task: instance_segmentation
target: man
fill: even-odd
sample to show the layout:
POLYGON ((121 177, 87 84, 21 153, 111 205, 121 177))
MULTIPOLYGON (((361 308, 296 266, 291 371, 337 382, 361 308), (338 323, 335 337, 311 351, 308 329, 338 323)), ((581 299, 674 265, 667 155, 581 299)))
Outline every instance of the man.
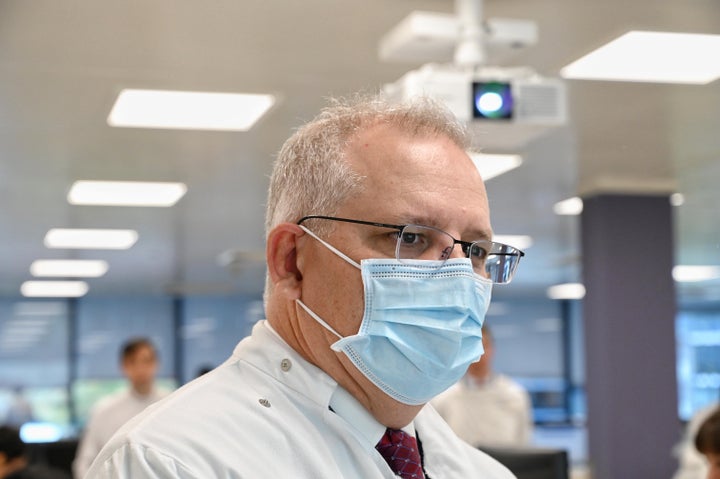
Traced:
POLYGON ((156 389, 154 383, 158 365, 157 352, 152 342, 146 338, 132 338, 123 344, 120 351, 120 363, 123 374, 128 380, 129 388, 120 392, 102 399, 93 407, 78 449, 73 465, 73 474, 76 479, 83 478, 98 453, 117 430, 130 419, 164 396, 166 392, 156 389))
POLYGON ((709 465, 702 453, 697 450, 695 443, 697 434, 702 424, 716 411, 720 408, 720 404, 714 403, 696 411, 687 423, 682 440, 676 447, 674 451, 678 459, 679 466, 673 476, 673 479, 706 479, 709 473, 709 465))
POLYGON ((60 470, 44 466, 31 464, 26 453, 26 446, 20 436, 19 431, 15 428, 7 426, 0 426, 0 479, 69 479, 69 475, 60 470))
POLYGON ((465 377, 454 386, 434 399, 431 403, 460 438, 475 446, 502 447, 517 447, 528 446, 531 440, 533 427, 532 408, 529 393, 520 385, 507 376, 493 372, 493 361, 495 350, 494 340, 489 329, 485 324, 482 329, 484 352, 480 361, 471 364, 465 377))
POLYGON ((700 427, 694 441, 694 445, 699 452, 704 455, 707 462, 707 470, 706 479, 720 479, 720 408, 716 408, 712 414, 706 418, 700 427))
POLYGON ((334 104, 294 134, 281 149, 271 177, 266 221, 268 278, 265 297, 267 321, 259 321, 226 363, 187 385, 153 409, 135 418, 99 455, 88 477, 127 477, 352 478, 431 477, 435 479, 464 477, 511 478, 512 474, 493 459, 460 441, 426 402, 459 379, 481 352, 481 326, 489 301, 492 282, 508 282, 522 253, 492 242, 487 198, 482 180, 465 150, 467 143, 463 128, 443 109, 428 101, 407 105, 390 105, 377 98, 334 104))

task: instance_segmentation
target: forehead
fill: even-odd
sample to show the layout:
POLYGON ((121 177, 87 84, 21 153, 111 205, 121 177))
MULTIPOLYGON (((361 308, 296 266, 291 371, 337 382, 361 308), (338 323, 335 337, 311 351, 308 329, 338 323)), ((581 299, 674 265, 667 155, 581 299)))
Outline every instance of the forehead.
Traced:
POLYGON ((490 225, 488 204, 485 189, 479 173, 465 151, 445 136, 408 134, 386 125, 377 125, 358 134, 350 143, 347 150, 347 156, 352 168, 365 178, 362 190, 343 206, 343 210, 357 218, 400 222, 419 222, 442 228, 453 227, 462 232, 472 228, 475 234, 489 235, 490 225))

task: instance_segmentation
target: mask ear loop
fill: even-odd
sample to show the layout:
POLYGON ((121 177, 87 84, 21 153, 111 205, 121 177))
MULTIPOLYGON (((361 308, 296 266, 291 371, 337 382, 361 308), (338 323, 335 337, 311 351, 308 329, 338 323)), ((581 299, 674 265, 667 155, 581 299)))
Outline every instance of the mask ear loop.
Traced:
POLYGON ((340 339, 345 339, 341 335, 334 330, 330 325, 323 320, 314 312, 308 307, 299 299, 295 299, 296 303, 300 305, 311 317, 327 330, 332 333, 340 339))
MULTIPOLYGON (((361 270, 361 266, 356 262, 343 253, 319 237, 303 225, 299 225, 300 228, 342 259, 361 270)), ((311 317, 321 325, 340 339, 345 339, 341 335, 334 330, 329 324, 322 319, 299 299, 295 299, 296 303, 300 305, 311 317)))
POLYGON ((297 225, 305 232, 318 241, 338 256, 347 262, 359 269, 362 269, 360 264, 359 264, 337 249, 319 237, 306 227, 302 225, 297 225))

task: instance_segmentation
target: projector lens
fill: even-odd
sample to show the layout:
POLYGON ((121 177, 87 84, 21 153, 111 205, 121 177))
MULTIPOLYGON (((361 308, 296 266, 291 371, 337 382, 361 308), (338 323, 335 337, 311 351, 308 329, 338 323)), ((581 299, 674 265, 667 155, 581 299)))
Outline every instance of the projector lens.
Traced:
POLYGON ((511 88, 511 84, 506 82, 473 82, 473 118, 501 119, 511 119, 513 115, 513 100, 511 88))

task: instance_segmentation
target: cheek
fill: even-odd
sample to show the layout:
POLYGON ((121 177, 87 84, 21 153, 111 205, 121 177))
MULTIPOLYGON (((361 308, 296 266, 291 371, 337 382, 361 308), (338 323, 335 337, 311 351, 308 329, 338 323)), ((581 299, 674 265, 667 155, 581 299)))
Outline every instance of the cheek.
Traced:
POLYGON ((340 334, 344 336, 355 334, 359 327, 364 311, 364 304, 362 279, 360 270, 337 257, 326 255, 319 255, 311 260, 312 267, 306 269, 303 279, 302 301, 340 334))
POLYGON ((342 336, 354 335, 358 332, 364 312, 364 291, 360 271, 356 270, 356 274, 351 278, 346 276, 347 287, 343 288, 339 295, 341 299, 338 308, 340 313, 337 317, 339 331, 342 336))

